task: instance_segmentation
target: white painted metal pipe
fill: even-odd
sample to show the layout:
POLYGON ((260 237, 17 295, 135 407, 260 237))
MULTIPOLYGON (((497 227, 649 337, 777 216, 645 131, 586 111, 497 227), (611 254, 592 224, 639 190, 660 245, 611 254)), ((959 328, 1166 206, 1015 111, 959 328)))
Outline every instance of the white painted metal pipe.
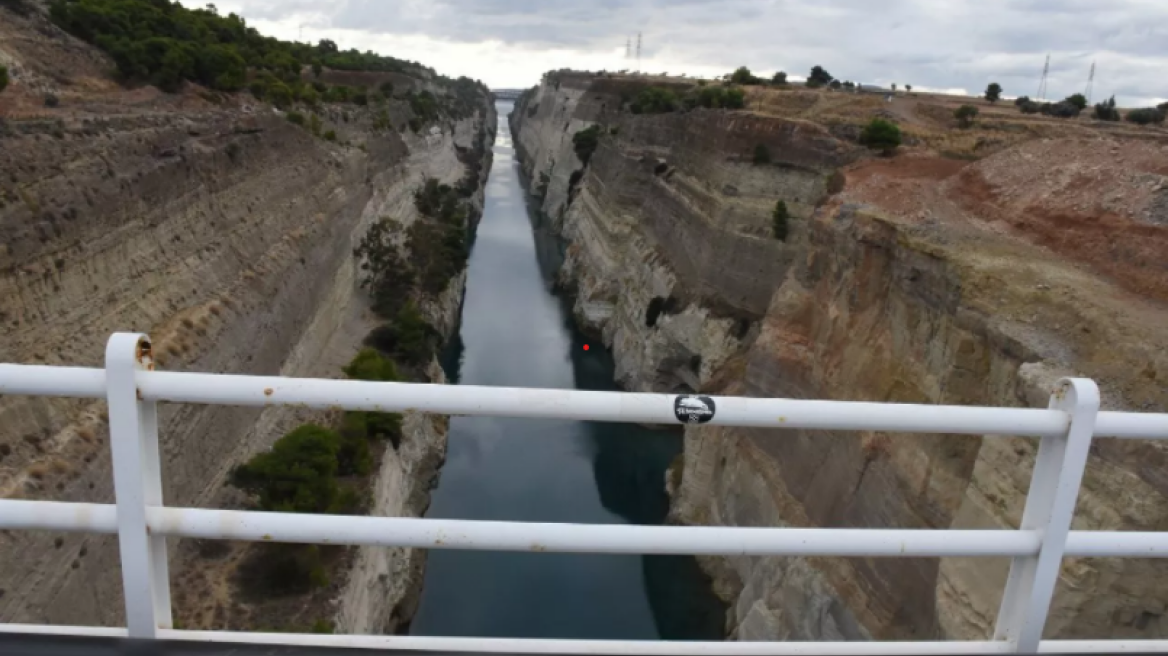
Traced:
POLYGON ((90 398, 106 398, 105 370, 90 368, 5 364, 0 363, 0 395, 19 395, 90 398))
POLYGON ((0 529, 11 530, 47 530, 67 532, 102 533, 117 533, 117 514, 115 505, 14 500, 0 500, 0 529))
MULTIPOLYGON (((484 638, 462 638, 406 636, 342 635, 196 631, 161 629, 159 639, 175 641, 238 644, 282 645, 301 647, 375 649, 413 651, 471 653, 676 656, 803 656, 854 655, 859 656, 952 654, 961 655, 1013 653, 1010 643, 989 641, 875 642, 692 642, 484 638)), ((1168 653, 1168 640, 1047 640, 1040 643, 1039 654, 1089 654, 1168 653)), ((126 628, 16 624, 0 624, 0 634, 111 638, 126 638, 126 628)))
POLYGON ((903 557, 958 556, 1013 556, 1037 553, 1039 542, 1037 532, 973 530, 811 529, 550 524, 376 517, 306 515, 195 509, 151 508, 147 517, 152 533, 176 537, 306 543, 413 547, 417 548, 574 553, 716 555, 805 555, 903 557))
MULTIPOLYGON (((170 402, 253 406, 280 405, 390 411, 417 410, 436 414, 552 418, 616 422, 678 424, 673 408, 676 397, 670 395, 515 388, 379 383, 352 381, 166 372, 140 372, 137 379, 144 399, 170 402)), ((711 424, 755 427, 992 435, 1053 436, 1064 434, 1069 424, 1066 412, 1043 409, 919 405, 807 400, 713 397, 716 408, 711 424)), ((0 393, 99 398, 105 395, 105 370, 31 365, 0 365, 0 393)), ((1096 436, 1135 439, 1168 439, 1168 414, 1100 412, 1096 424, 1096 436)))
POLYGON ((1161 558, 1168 557, 1168 532, 1096 531, 1071 531, 1068 536, 1064 555, 1068 557, 1108 557, 1131 558, 1161 558))

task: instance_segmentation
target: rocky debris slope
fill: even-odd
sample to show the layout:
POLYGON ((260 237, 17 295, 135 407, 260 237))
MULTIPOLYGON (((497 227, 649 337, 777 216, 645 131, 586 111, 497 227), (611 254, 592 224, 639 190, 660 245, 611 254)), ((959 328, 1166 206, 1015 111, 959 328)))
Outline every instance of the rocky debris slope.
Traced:
MULTIPOLYGON (((630 389, 775 397, 1044 407, 1055 380, 1064 375, 1090 376, 1101 383, 1106 409, 1164 410, 1168 312, 1152 292, 1159 270, 1134 244, 1163 239, 1165 228, 1152 225, 1165 155, 1162 146, 1100 136, 1103 151, 1139 164, 1114 173, 1098 173, 1081 145, 1033 142, 1005 147, 978 163, 939 158, 922 148, 889 160, 874 159, 846 140, 847 125, 819 126, 813 113, 794 118, 709 110, 637 116, 619 110, 645 81, 558 72, 520 100, 511 119, 533 188, 568 240, 565 283, 575 287, 578 318, 613 344, 620 381, 630 389), (1132 257, 1109 257, 1048 236, 1056 226, 1099 234, 1112 225, 1111 245, 1132 257), (572 136, 596 124, 602 137, 587 164, 578 158, 572 136), (792 210, 787 241, 771 238, 771 210, 779 199, 792 210), (1102 198, 1057 198, 1097 178, 1115 187, 1102 198), (771 162, 753 165, 751 154, 759 143, 767 147, 771 162), (1061 218, 1066 203, 1077 208, 1075 220, 1061 218)), ((669 477, 677 521, 702 525, 945 528, 1017 528, 1038 442, 1005 436, 969 437, 780 430, 690 427, 683 456, 669 477)), ((702 562, 732 606, 726 629, 736 639, 987 639, 991 632, 1008 566, 1007 559, 706 558, 702 562)), ((1162 563, 1146 560, 1078 559, 1065 562, 1047 632, 1058 637, 1160 637, 1167 631, 1162 563)), ((1078 506, 1075 529, 1164 530, 1166 448, 1159 442, 1100 440, 1094 447, 1078 506)))
MULTIPOLYGON (((338 140, 320 140, 266 105, 246 102, 245 96, 164 95, 150 88, 125 91, 95 76, 109 60, 56 29, 36 13, 20 15, 0 6, 0 61, 8 64, 14 80, 0 101, 0 361, 101 367, 105 341, 115 330, 148 332, 162 369, 273 375, 341 376, 339 367, 355 354, 370 324, 352 251, 370 223, 382 216, 410 217, 418 181, 429 176, 453 184, 466 174, 466 152, 489 153, 495 112, 485 97, 474 117, 436 122, 415 133, 405 127, 411 111, 402 100, 388 103, 389 129, 378 125, 374 108, 328 105, 320 113, 338 140), (47 88, 60 96, 57 108, 29 102, 47 88), (60 61, 106 62, 77 68, 74 78, 60 61)), ((102 402, 6 396, 0 399, 0 488, 7 497, 109 503, 113 499, 107 416, 102 402)), ((0 617, 3 621, 72 624, 123 624, 117 545, 112 537, 14 532, 0 537, 0 617)), ((233 465, 267 446, 303 417, 292 409, 162 406, 160 424, 165 502, 171 505, 222 507, 224 478, 233 465)), ((407 420, 406 448, 385 458, 374 513, 421 514, 427 485, 444 447, 444 423, 418 417, 407 420)), ((460 275, 444 294, 423 304, 423 312, 447 336, 454 330, 464 277, 460 275)), ((349 626, 374 630, 390 624, 389 612, 345 592, 341 615, 349 626)), ((176 598, 196 582, 181 553, 172 570, 176 598)), ((349 584, 369 587, 364 565, 349 584)), ((436 83, 416 78, 416 88, 431 88, 436 83)), ((231 616, 230 607, 209 610, 231 616)), ((384 558, 374 567, 391 568, 384 558)))

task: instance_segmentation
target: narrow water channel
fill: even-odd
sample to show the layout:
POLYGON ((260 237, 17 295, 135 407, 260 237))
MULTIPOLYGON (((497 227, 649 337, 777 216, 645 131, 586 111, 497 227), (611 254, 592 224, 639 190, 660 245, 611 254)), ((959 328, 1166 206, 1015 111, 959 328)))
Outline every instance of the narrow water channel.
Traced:
MULTIPOLYGON (((410 631, 413 635, 619 639, 723 639, 724 610, 692 558, 659 556, 435 551, 429 555, 421 603, 410 631)), ((629 425, 570 421, 458 417, 451 421, 447 458, 427 516, 437 518, 563 523, 661 524, 669 506, 663 487, 666 468, 681 449, 681 432, 657 431, 629 425)), ((613 362, 601 343, 588 342, 574 327, 567 302, 550 291, 562 247, 528 205, 506 118, 512 104, 499 102, 499 126, 494 163, 486 191, 486 204, 469 263, 469 275, 459 338, 452 344, 447 372, 460 384, 614 391, 613 362)))

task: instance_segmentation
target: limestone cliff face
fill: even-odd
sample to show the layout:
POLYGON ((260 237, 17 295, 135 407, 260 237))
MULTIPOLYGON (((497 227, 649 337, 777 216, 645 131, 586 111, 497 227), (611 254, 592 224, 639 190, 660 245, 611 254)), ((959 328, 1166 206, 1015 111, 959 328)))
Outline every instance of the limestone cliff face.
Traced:
MULTIPOLYGON (((511 120, 534 188, 546 182, 543 210, 559 221, 569 245, 564 277, 577 290, 576 314, 614 346, 620 381, 632 390, 695 391, 749 396, 1045 407, 1052 383, 1065 374, 1098 379, 1108 409, 1162 409, 1168 401, 1163 385, 1164 308, 1027 242, 984 227, 979 217, 951 204, 941 183, 920 191, 921 216, 900 217, 850 188, 871 160, 815 123, 736 112, 696 111, 639 117, 616 110, 643 82, 554 73, 519 102, 511 120), (586 168, 574 154, 571 136, 594 123, 605 133, 586 168), (795 217, 785 244, 769 236, 771 208, 784 199, 795 217), (749 152, 760 142, 770 149, 772 165, 751 166, 749 152), (850 181, 842 193, 828 194, 828 179, 841 169, 850 181)), ((1019 438, 785 431, 776 429, 691 428, 687 432, 684 460, 671 484, 677 521, 703 525, 948 528, 1018 527, 1038 442, 1019 438)), ((987 638, 991 634, 1008 566, 1008 560, 934 559, 708 558, 702 561, 731 605, 727 634, 742 640, 987 638)), ((1151 560, 1067 560, 1046 633, 1062 637, 1157 637, 1167 632, 1163 565, 1151 560)), ((1074 521, 1077 529, 1163 530, 1168 522, 1163 445, 1101 439, 1094 448, 1074 521)))
MULTIPOLYGON (((19 75, 6 93, 9 111, 0 131, 0 361, 101 367, 105 340, 115 330, 149 333, 162 369, 269 375, 339 376, 374 321, 364 305, 353 249, 371 222, 380 216, 413 217, 413 192, 425 176, 453 184, 464 176, 466 154, 483 144, 488 168, 495 111, 486 98, 473 118, 445 121, 421 132, 373 129, 373 109, 327 107, 322 118, 339 135, 336 144, 319 139, 266 106, 231 97, 212 104, 192 94, 170 97, 149 89, 123 93, 103 83, 108 95, 84 96, 94 85, 63 87, 60 108, 24 111, 20 94, 52 84, 47 61, 36 57, 47 42, 29 38, 0 45, 0 53, 19 75)), ((105 403, 6 396, 0 399, 0 486, 5 496, 110 503, 113 498, 105 403)), ((0 620, 73 624, 121 624, 122 607, 116 541, 105 536, 16 533, 0 536, 0 620)), ((269 445, 301 417, 291 409, 163 406, 159 415, 165 500, 171 505, 221 506, 223 479, 233 465, 269 445)), ((411 416, 401 452, 386 456, 374 509, 377 514, 416 514, 424 510, 428 476, 444 447, 444 423, 411 416)), ((454 330, 464 277, 458 277, 444 295, 423 304, 423 311, 446 336, 454 330)), ((388 611, 348 600, 343 614, 350 626, 377 629, 390 623, 388 611)), ((49 36, 94 60, 101 55, 55 31, 49 36)), ((403 127, 409 114, 403 101, 389 106, 390 123, 403 127)), ((0 9, 8 31, 42 19, 10 15, 0 9)), ((173 567, 176 595, 182 590, 182 558, 173 567)))

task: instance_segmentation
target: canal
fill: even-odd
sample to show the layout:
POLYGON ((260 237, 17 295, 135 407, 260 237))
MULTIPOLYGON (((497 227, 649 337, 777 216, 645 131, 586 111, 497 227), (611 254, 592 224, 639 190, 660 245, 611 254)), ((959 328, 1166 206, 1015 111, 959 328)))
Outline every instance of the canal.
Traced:
MULTIPOLYGON (((709 583, 691 557, 485 552, 437 550, 429 554, 421 604, 410 629, 413 635, 546 638, 722 640, 725 608, 711 593, 709 583)), ((427 516, 435 518, 590 524, 662 524, 669 508, 663 480, 667 466, 681 452, 681 433, 628 425, 570 421, 459 417, 451 420, 447 458, 427 516)), ((597 390, 614 390, 612 357, 600 343, 587 341, 574 327, 568 302, 553 292, 551 284, 562 247, 528 202, 506 119, 512 103, 500 103, 494 165, 487 185, 485 210, 472 250, 460 332, 448 350, 446 366, 452 382, 475 385, 597 390)))

